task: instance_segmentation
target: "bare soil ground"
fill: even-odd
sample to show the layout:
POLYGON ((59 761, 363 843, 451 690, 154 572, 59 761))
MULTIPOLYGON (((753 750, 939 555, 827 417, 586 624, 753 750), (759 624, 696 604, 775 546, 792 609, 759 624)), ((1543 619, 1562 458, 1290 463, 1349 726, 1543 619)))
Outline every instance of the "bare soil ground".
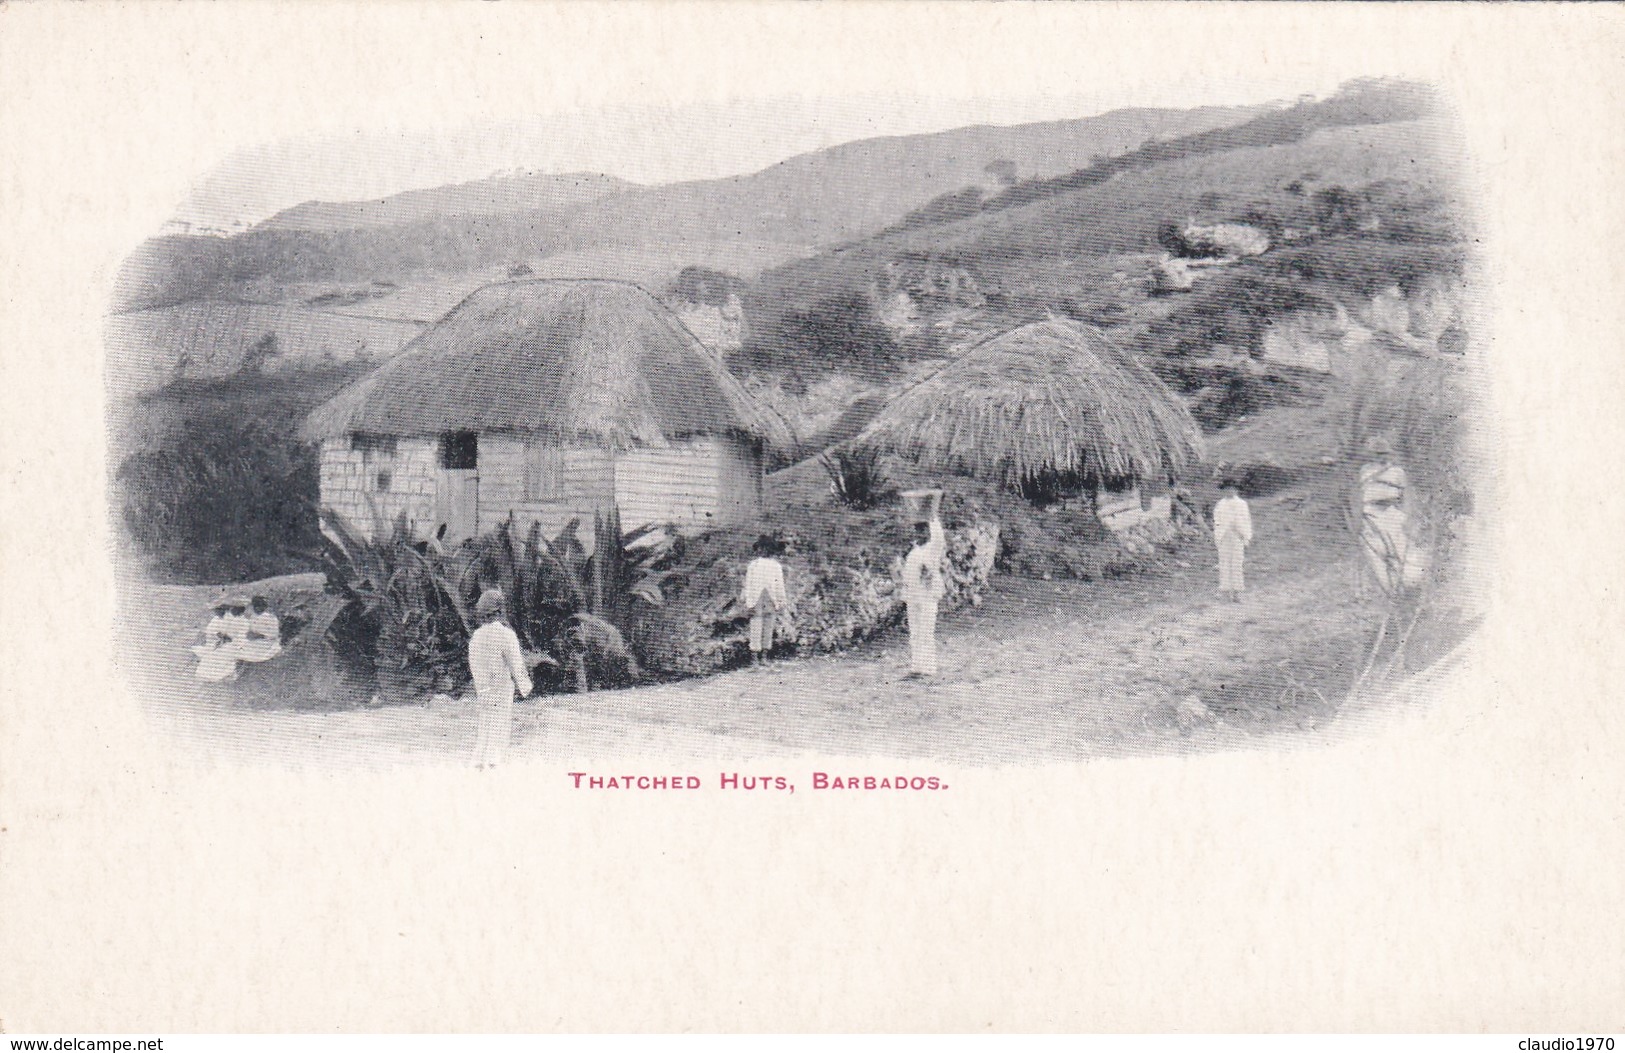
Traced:
MULTIPOLYGON (((1323 478, 1252 501, 1257 535, 1248 559, 1248 592, 1240 605, 1219 601, 1212 546, 1195 540, 1141 576, 1093 583, 1050 582, 1001 576, 983 606, 947 615, 939 624, 942 675, 928 683, 905 680, 908 641, 900 631, 843 654, 773 662, 763 668, 628 690, 545 697, 516 706, 514 760, 651 757, 732 758, 808 753, 926 759, 956 764, 1063 762, 1085 758, 1310 742, 1331 729, 1380 617, 1374 603, 1355 596, 1353 556, 1323 478)), ((462 764, 472 741, 473 715, 467 702, 443 698, 425 704, 332 712, 251 710, 191 678, 188 651, 208 590, 132 584, 126 598, 129 674, 157 724, 206 757, 276 763, 384 766, 405 762, 462 764)))

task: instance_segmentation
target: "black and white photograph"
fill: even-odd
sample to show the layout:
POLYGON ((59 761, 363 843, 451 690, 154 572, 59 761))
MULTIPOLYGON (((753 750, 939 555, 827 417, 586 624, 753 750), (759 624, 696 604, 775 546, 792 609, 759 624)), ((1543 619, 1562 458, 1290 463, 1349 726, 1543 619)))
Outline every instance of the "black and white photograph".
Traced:
MULTIPOLYGON (((1377 718, 1384 698, 1457 659, 1482 613, 1485 424, 1475 396, 1484 371, 1482 268, 1449 99, 1429 84, 1373 76, 1282 99, 1215 96, 1192 108, 1132 107, 1038 122, 854 139, 721 179, 664 181, 639 170, 550 171, 550 136, 476 128, 460 140, 525 164, 431 187, 399 141, 266 147, 207 176, 171 223, 131 253, 108 321, 111 503, 118 512, 120 660, 176 735, 204 750, 394 762, 551 758, 637 746, 726 757, 795 752, 1008 764, 1307 742, 1377 718), (370 200, 292 200, 309 170, 347 170, 356 152, 400 191, 370 200)), ((725 120, 702 145, 718 156, 738 150, 725 120)))
POLYGON ((7 393, 5 680, 0 756, 1 1031, 37 1035, 1041 1032, 1602 1036, 1625 1027, 1619 618, 1622 418, 1619 6, 1123 3, 108 3, 0 5, 0 300, 7 393))

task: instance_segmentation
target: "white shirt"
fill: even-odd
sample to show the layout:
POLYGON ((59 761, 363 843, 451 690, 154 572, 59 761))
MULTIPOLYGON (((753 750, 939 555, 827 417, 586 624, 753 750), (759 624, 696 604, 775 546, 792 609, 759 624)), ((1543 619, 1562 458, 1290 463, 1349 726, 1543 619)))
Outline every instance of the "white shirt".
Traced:
POLYGON ((942 573, 942 564, 946 554, 946 538, 940 520, 932 519, 929 525, 930 535, 927 541, 914 546, 905 558, 903 566, 903 591, 905 601, 913 603, 938 600, 944 595, 946 588, 942 573))
POLYGON ((266 661, 281 653, 279 618, 272 612, 268 610, 252 615, 249 620, 248 633, 257 634, 258 638, 247 636, 242 640, 242 658, 248 661, 266 661))
POLYGON ((219 637, 223 635, 229 637, 233 636, 234 626, 225 615, 214 615, 210 619, 203 633, 204 644, 209 647, 213 647, 220 643, 219 637))
POLYGON ((788 606, 788 601, 782 566, 777 560, 758 556, 747 567, 741 598, 748 609, 755 610, 764 592, 769 596, 775 609, 782 610, 788 606))
POLYGON ((478 628, 470 637, 468 659, 476 693, 483 699, 511 700, 516 688, 521 695, 528 695, 533 686, 525 666, 517 636, 509 626, 499 621, 492 621, 478 628))
POLYGON ((1222 541, 1232 534, 1237 535, 1244 544, 1249 544, 1253 536, 1253 531, 1249 508, 1245 500, 1238 496, 1225 497, 1216 504, 1213 515, 1213 528, 1215 540, 1222 541))

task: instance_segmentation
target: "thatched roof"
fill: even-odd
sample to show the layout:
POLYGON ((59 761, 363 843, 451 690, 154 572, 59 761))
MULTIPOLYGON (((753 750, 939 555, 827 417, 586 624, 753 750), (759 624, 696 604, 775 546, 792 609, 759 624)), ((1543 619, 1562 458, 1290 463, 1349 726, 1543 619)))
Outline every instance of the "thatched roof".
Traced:
POLYGON ((1202 456, 1201 432, 1182 402, 1150 370, 1110 342, 1098 329, 1072 321, 1052 320, 1025 326, 990 338, 895 399, 854 442, 889 448, 935 470, 961 472, 1009 485, 1046 472, 1095 479, 1152 478, 1184 467, 1202 456))
POLYGON ((540 432, 563 441, 588 441, 612 446, 659 445, 684 436, 733 433, 754 436, 782 448, 791 442, 786 426, 756 405, 715 354, 703 346, 665 306, 635 284, 601 280, 536 280, 499 283, 477 290, 385 364, 344 389, 310 415, 300 434, 311 441, 357 432, 399 436, 430 435, 452 430, 540 432))

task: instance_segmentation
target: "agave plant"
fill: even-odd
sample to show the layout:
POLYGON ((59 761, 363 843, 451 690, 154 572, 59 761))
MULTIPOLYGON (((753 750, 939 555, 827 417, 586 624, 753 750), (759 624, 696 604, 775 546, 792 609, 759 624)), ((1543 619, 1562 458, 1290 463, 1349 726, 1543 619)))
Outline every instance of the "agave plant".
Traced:
POLYGON ((354 604, 353 632, 339 645, 372 663, 384 698, 399 699, 448 682, 453 686, 467 681, 466 649, 473 626, 469 613, 482 590, 496 587, 504 593, 508 617, 531 664, 571 670, 577 691, 590 690, 593 669, 603 678, 634 679, 642 674, 624 630, 640 606, 660 606, 664 601, 664 583, 679 571, 670 568, 676 553, 675 535, 667 528, 650 526, 622 535, 617 511, 595 516, 593 553, 589 555, 577 535, 580 520, 573 520, 549 540, 534 523, 520 543, 512 517, 492 532, 444 554, 429 551, 414 539, 404 515, 387 527, 380 521, 369 539, 334 512, 322 513, 323 563, 331 589, 354 604))
POLYGON ((353 615, 344 622, 353 628, 336 642, 349 656, 368 660, 375 670, 381 695, 388 700, 401 700, 447 681, 455 683, 467 680, 466 651, 472 623, 458 582, 438 559, 418 550, 404 514, 386 529, 380 521, 371 537, 361 534, 339 514, 329 509, 321 515, 322 562, 330 590, 349 600, 353 615))
POLYGON ((647 526, 623 535, 617 511, 595 515, 593 553, 589 556, 578 536, 580 521, 572 519, 553 539, 544 538, 538 524, 532 524, 523 542, 518 542, 512 518, 491 533, 470 543, 459 553, 466 562, 456 573, 465 601, 471 604, 481 589, 493 587, 503 590, 509 619, 524 648, 545 663, 572 671, 577 691, 591 689, 590 670, 597 669, 609 678, 634 679, 640 675, 639 664, 624 632, 640 605, 659 606, 664 602, 664 584, 679 571, 670 568, 676 553, 675 535, 667 527, 647 526))
POLYGON ((830 478, 832 492, 841 503, 856 510, 867 510, 885 502, 896 492, 886 475, 882 463, 880 449, 871 445, 852 448, 836 448, 819 455, 819 462, 830 478))

